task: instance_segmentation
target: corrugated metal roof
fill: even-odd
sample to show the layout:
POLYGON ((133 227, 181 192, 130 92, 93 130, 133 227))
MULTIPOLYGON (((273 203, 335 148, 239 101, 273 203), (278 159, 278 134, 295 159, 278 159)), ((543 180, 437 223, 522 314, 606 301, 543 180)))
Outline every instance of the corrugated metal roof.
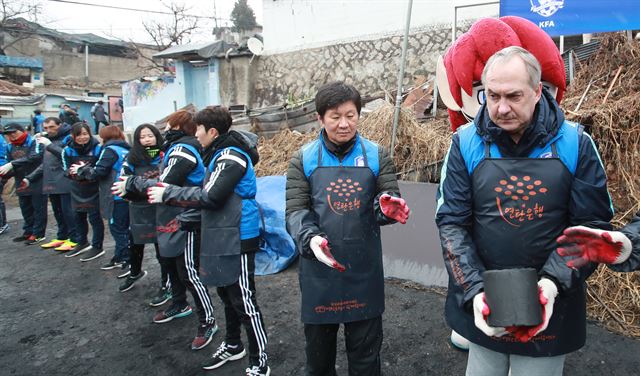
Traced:
POLYGON ((574 60, 577 56, 578 61, 582 62, 590 58, 594 54, 596 53, 599 48, 600 44, 600 40, 594 40, 594 41, 574 47, 564 52, 562 56, 564 63, 567 83, 569 83, 570 76, 569 67, 569 56, 572 52, 574 55, 574 60))
POLYGON ((243 51, 239 50, 239 46, 235 44, 231 44, 221 40, 220 41, 197 43, 193 43, 182 45, 173 46, 153 55, 154 58, 160 58, 191 59, 208 59, 214 57, 222 58, 227 56, 227 52, 231 56, 235 56, 248 55, 243 51))
POLYGON ((0 55, 0 67, 5 67, 24 68, 42 70, 43 66, 42 60, 38 58, 24 57, 14 56, 0 55))

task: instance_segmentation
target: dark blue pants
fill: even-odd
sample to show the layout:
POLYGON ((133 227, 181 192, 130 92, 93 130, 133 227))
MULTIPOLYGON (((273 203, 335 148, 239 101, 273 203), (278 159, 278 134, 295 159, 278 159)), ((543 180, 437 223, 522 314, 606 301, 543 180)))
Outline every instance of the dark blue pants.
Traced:
POLYGON ((109 222, 109 226, 111 234, 115 242, 114 261, 125 262, 129 262, 129 206, 127 201, 121 200, 115 200, 113 208, 112 216, 109 222))
POLYGON ((23 229, 23 235, 35 235, 37 238, 44 237, 47 220, 47 196, 40 194, 31 194, 33 195, 18 196, 20 209, 24 220, 23 229))
POLYGON ((69 239, 73 242, 77 242, 78 238, 74 213, 71 207, 71 203, 70 194, 49 194, 49 198, 57 224, 57 239, 62 240, 69 239))
POLYGON ((0 226, 4 226, 5 225, 7 221, 5 204, 2 197, 2 193, 4 189, 5 180, 0 180, 0 226))
POLYGON ((104 239, 104 224, 98 208, 92 210, 89 212, 75 212, 75 219, 77 235, 78 239, 77 244, 84 244, 88 242, 87 235, 88 237, 88 222, 91 223, 93 235, 91 245, 95 248, 102 248, 104 239))

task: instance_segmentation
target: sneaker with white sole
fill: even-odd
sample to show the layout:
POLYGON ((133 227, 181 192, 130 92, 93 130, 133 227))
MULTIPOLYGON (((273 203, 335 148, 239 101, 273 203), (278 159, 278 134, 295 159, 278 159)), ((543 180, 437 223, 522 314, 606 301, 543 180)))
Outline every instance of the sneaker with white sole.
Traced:
POLYGON ((100 269, 103 270, 109 270, 117 268, 122 268, 124 262, 120 261, 116 261, 113 257, 109 262, 103 265, 100 269))
POLYGON ((104 255, 105 253, 104 249, 100 248, 91 247, 87 252, 80 260, 82 262, 86 262, 91 261, 100 257, 104 255))
POLYGON ((134 287, 135 283, 142 278, 147 275, 147 271, 142 271, 142 272, 135 276, 133 276, 129 275, 125 280, 123 284, 119 287, 119 291, 121 292, 125 292, 129 290, 134 287))
POLYGON ((1 226, 0 227, 0 235, 4 233, 9 230, 10 227, 9 224, 5 224, 1 226))
POLYGON ((218 368, 230 361, 238 360, 242 358, 246 355, 246 351, 242 344, 236 345, 227 345, 226 342, 222 342, 221 344, 208 362, 204 364, 202 368, 206 370, 210 370, 218 368))
POLYGON ((155 323, 165 323, 173 320, 173 319, 185 317, 192 313, 192 308, 188 305, 181 308, 173 305, 166 310, 160 311, 154 316, 153 321, 155 323))
POLYGON ((260 367, 255 365, 245 370, 246 374, 246 376, 269 376, 270 374, 270 369, 268 366, 260 367))
POLYGON ((82 244, 78 244, 70 251, 64 256, 67 258, 74 257, 89 251, 92 247, 89 243, 80 243, 82 244))
POLYGON ((125 263, 122 264, 121 269, 118 274, 117 277, 119 279, 125 278, 131 275, 131 269, 130 264, 129 264, 125 262, 125 263))

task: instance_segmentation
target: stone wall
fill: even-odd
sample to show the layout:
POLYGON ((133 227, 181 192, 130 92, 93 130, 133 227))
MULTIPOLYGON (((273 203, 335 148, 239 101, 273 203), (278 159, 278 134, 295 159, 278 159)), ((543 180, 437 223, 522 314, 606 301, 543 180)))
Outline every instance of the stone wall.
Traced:
MULTIPOLYGON (((254 94, 252 100, 252 107, 260 107, 284 103, 288 99, 313 98, 319 85, 334 80, 344 80, 355 85, 363 95, 377 95, 396 90, 403 35, 397 35, 377 39, 357 41, 279 54, 262 56, 257 59, 256 74, 254 78, 254 94)), ((424 69, 434 75, 438 56, 444 53, 451 42, 451 27, 444 25, 437 25, 410 33, 407 54, 407 63, 405 69, 405 85, 411 86, 413 72, 418 69, 424 69)))

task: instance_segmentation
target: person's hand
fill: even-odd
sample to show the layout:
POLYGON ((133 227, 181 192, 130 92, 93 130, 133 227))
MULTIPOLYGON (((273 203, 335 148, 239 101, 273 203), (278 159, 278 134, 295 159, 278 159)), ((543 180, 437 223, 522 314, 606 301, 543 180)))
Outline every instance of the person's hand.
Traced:
POLYGON ((328 240, 323 237, 316 235, 311 239, 310 243, 310 247, 318 261, 319 261, 332 268, 334 268, 343 273, 346 269, 345 266, 336 261, 330 251, 330 248, 328 244, 328 240))
POLYGON ((80 163, 74 164, 70 166, 69 171, 71 175, 77 175, 78 169, 86 165, 86 162, 82 161, 80 163))
POLYGON ((620 232, 614 231, 606 231, 580 226, 566 228, 561 236, 556 241, 562 246, 557 249, 558 254, 562 256, 579 256, 566 262, 568 267, 575 268, 581 267, 589 262, 611 264, 618 264, 627 260, 631 253, 632 247, 630 239, 620 232))
POLYGON ((46 147, 47 146, 52 143, 50 139, 39 134, 36 137, 36 142, 46 147))
POLYGON ((397 221, 401 223, 401 224, 405 224, 410 214, 410 210, 404 199, 396 197, 391 196, 387 194, 380 195, 379 201, 381 210, 383 214, 387 217, 397 221))
POLYGON ((492 337, 500 337, 507 334, 507 330, 502 327, 491 327, 487 322, 487 318, 490 313, 490 307, 486 304, 485 293, 481 292, 474 296, 473 300, 473 304, 474 322, 477 328, 482 331, 486 335, 492 337))
POLYGON ((542 307, 542 313, 543 319, 542 323, 536 326, 527 326, 511 327, 507 328, 509 332, 511 332, 517 340, 524 343, 529 341, 534 337, 547 329, 551 317, 553 313, 553 305, 558 294, 558 290, 556 284, 548 278, 541 278, 538 282, 539 296, 539 300, 542 307))
POLYGON ((23 190, 29 187, 30 183, 29 179, 23 178, 18 188, 19 190, 23 190))
POLYGON ((126 184, 129 178, 129 176, 120 176, 118 181, 114 182, 111 188, 111 193, 115 196, 123 197, 126 192, 126 184))
POLYGON ((5 165, 1 166, 0 167, 0 175, 5 175, 9 173, 13 170, 13 166, 12 163, 6 163, 5 165))
POLYGON ((156 186, 148 188, 147 190, 148 202, 153 204, 157 203, 161 203, 164 201, 162 200, 166 187, 162 182, 158 182, 156 186))

